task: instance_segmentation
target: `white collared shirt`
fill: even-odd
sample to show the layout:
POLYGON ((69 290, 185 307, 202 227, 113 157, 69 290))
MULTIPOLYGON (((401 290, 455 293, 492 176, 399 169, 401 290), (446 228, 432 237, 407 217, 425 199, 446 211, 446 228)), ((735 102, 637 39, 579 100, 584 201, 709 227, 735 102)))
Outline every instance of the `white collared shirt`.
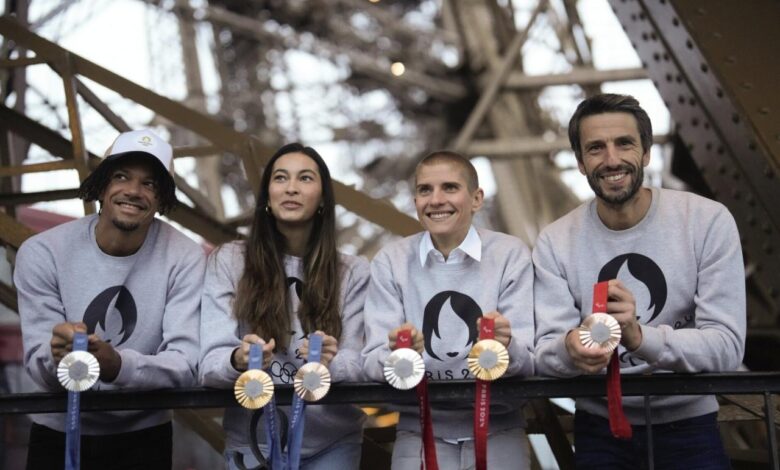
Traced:
POLYGON ((482 243, 477 231, 472 224, 462 243, 450 253, 450 255, 445 259, 443 254, 435 248, 430 233, 426 231, 421 238, 419 249, 419 257, 421 265, 424 267, 427 259, 430 254, 436 262, 446 264, 457 264, 462 263, 466 260, 466 256, 470 257, 479 262, 481 260, 482 248, 482 243))

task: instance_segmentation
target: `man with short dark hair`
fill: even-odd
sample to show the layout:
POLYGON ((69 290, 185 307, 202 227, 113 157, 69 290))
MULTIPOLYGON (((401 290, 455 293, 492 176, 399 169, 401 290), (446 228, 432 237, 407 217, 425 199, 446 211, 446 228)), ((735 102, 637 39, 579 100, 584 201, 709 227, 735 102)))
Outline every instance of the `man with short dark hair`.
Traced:
MULTIPOLYGON (((650 119, 632 96, 605 94, 586 99, 578 107, 569 124, 569 137, 581 171, 597 196, 545 228, 538 238, 533 254, 535 273, 536 364, 540 374, 560 377, 600 373, 608 365, 612 353, 607 348, 582 346, 577 328, 591 312, 594 283, 609 281, 607 311, 620 325, 622 339, 617 352, 623 374, 643 374, 655 372, 715 372, 735 370, 743 359, 745 332, 745 298, 744 267, 735 220, 722 204, 688 193, 642 186, 643 168, 649 164, 652 133, 650 119)), ((714 396, 653 396, 650 399, 656 468, 729 468, 729 463, 719 436, 716 419, 718 405, 714 396)), ((576 468, 635 468, 647 455, 644 401, 642 397, 623 398, 624 411, 634 430, 632 440, 617 439, 610 434, 606 399, 578 398, 575 419, 576 468)))
MULTIPOLYGON (((28 239, 18 250, 14 279, 17 289, 24 347, 24 364, 40 391, 62 391, 56 372, 58 363, 73 347, 74 333, 88 333, 88 349, 100 364, 100 377, 93 390, 146 389, 193 386, 196 382, 200 295, 205 264, 203 249, 180 232, 154 216, 156 212, 164 213, 176 204, 172 148, 148 129, 122 133, 113 143, 100 165, 83 182, 78 193, 85 201, 100 201, 100 213, 69 222, 28 239)), ((126 468, 169 469, 171 465, 171 411, 87 412, 81 414, 82 461, 85 468, 126 468)), ((65 414, 33 414, 27 469, 63 468, 65 445, 65 414)))

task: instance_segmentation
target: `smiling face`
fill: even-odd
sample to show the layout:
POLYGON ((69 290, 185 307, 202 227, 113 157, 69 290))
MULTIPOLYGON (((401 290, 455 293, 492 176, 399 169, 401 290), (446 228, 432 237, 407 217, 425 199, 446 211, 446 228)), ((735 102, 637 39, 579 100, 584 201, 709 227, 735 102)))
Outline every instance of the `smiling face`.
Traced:
POLYGON ((418 217, 422 225, 430 234, 436 248, 446 255, 464 240, 472 223, 473 214, 481 208, 483 200, 483 192, 479 187, 470 191, 465 170, 458 164, 444 161, 421 165, 416 172, 415 203, 418 217))
POLYGON ((317 211, 322 203, 322 185, 320 173, 316 162, 308 156, 299 152, 284 154, 273 163, 269 185, 269 196, 268 205, 276 221, 278 226, 297 226, 310 224, 317 211))
POLYGON ((636 120, 631 114, 620 112, 610 112, 588 116, 580 123, 580 144, 582 151, 582 158, 578 164, 581 173, 585 175, 596 196, 610 205, 619 206, 634 199, 642 185, 643 179, 643 168, 649 164, 649 149, 643 150, 636 120))
POLYGON ((144 231, 150 226, 159 207, 156 171, 151 163, 138 160, 132 160, 124 163, 117 163, 106 187, 100 195, 101 207, 100 219, 108 222, 116 228, 124 232, 144 231))

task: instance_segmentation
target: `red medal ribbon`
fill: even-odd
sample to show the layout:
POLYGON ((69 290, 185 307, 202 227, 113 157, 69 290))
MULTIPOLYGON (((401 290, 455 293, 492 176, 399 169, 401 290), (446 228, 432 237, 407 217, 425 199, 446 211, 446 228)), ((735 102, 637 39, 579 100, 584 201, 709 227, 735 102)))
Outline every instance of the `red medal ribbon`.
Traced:
MULTIPOLYGON (((428 397, 427 378, 423 377, 421 381, 416 387, 416 392, 418 399, 420 414, 420 421, 423 445, 421 449, 421 470, 438 470, 438 466, 433 431, 432 421, 428 397)), ((398 332, 396 343, 396 348, 412 348, 411 330, 402 330, 398 332)))
MULTIPOLYGON (((610 362, 607 368, 607 391, 609 422, 611 432, 615 438, 622 439, 631 439, 632 435, 632 429, 630 424, 625 415, 622 405, 622 393, 620 373, 620 365, 618 360, 617 349, 612 355, 610 362)), ((606 313, 607 309, 608 291, 608 281, 603 281, 594 285, 593 302, 592 313, 606 313)))
MULTIPOLYGON (((475 411, 474 420, 475 450, 475 458, 476 470, 487 470, 487 436, 489 428, 490 386, 490 382, 478 379, 476 379, 475 411)), ((495 322, 493 318, 482 317, 480 323, 479 332, 480 330, 479 340, 494 339, 494 332, 495 322)))

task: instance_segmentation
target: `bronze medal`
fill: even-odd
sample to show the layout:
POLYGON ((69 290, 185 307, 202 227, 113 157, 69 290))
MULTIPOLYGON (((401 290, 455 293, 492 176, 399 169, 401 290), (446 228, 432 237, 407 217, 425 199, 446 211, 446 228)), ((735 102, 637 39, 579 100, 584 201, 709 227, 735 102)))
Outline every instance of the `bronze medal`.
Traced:
POLYGON ((310 402, 315 402, 321 399, 328 393, 331 383, 331 376, 327 368, 319 362, 309 362, 299 368, 294 378, 294 389, 296 394, 305 401, 310 402))
POLYGON ((266 372, 258 369, 251 369, 242 373, 236 381, 234 388, 234 392, 236 399, 241 406, 248 409, 258 409, 263 407, 270 401, 274 394, 274 385, 272 380, 266 372))

